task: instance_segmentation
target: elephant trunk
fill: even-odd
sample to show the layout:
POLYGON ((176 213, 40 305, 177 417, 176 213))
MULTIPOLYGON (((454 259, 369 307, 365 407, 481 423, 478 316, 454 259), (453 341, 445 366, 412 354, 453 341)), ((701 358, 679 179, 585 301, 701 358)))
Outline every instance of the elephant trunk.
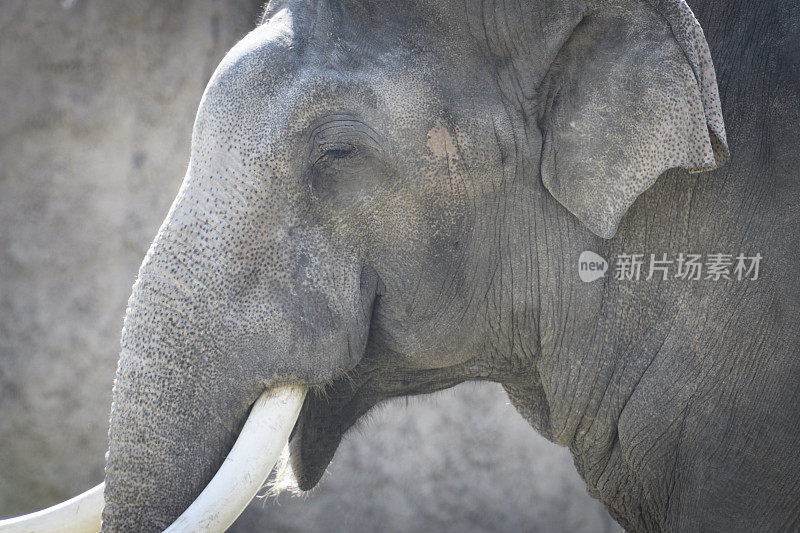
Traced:
POLYGON ((235 441, 250 407, 264 388, 244 378, 245 368, 234 354, 227 355, 227 364, 219 365, 218 346, 207 334, 208 328, 194 312, 190 298, 180 298, 174 284, 141 275, 134 288, 123 331, 121 355, 115 381, 109 435, 109 452, 106 470, 105 508, 103 512, 103 531, 163 531, 188 507, 212 478, 235 441), (212 354, 218 363, 211 366, 212 354))

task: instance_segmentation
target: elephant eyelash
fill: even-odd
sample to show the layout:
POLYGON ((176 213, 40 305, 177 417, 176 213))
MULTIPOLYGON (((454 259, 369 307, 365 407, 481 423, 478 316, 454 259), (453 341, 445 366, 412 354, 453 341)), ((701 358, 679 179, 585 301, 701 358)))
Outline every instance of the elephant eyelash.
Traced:
POLYGON ((339 148, 335 149, 327 150, 323 156, 324 158, 342 159, 349 156, 353 154, 357 150, 354 148, 339 148))
POLYGON ((336 143, 322 148, 322 152, 312 165, 316 167, 321 164, 331 163, 335 161, 346 159, 354 155, 358 152, 358 148, 354 145, 349 143, 336 143))

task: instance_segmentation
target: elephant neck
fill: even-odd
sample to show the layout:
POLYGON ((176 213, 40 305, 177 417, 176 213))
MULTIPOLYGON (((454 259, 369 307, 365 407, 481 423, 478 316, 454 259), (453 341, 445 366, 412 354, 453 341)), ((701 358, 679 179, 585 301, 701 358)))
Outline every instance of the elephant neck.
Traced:
MULTIPOLYGON (((648 500, 649 473, 632 472, 621 456, 620 439, 629 439, 643 418, 660 416, 642 396, 648 385, 648 369, 670 349, 670 341, 679 334, 683 295, 661 288, 656 281, 624 282, 614 280, 614 265, 618 254, 669 251, 664 239, 672 237, 630 228, 616 240, 605 240, 594 236, 547 193, 538 181, 538 174, 533 170, 519 186, 507 208, 506 238, 501 245, 489 309, 500 309, 502 333, 492 347, 514 366, 515 372, 502 383, 516 409, 544 437, 571 450, 577 468, 593 494, 606 503, 615 515, 640 522, 629 522, 633 529, 660 521, 659 503, 648 500), (586 282, 579 275, 579 257, 589 250, 609 262, 605 277, 586 282), (625 501, 618 500, 625 490, 625 501), (624 484, 633 479, 632 488, 624 484)), ((667 179, 655 188, 681 186, 687 195, 692 188, 691 179, 685 173, 667 179)), ((670 210, 659 208, 665 218, 681 217, 670 210)), ((652 197, 673 198, 669 194, 656 190, 652 197)), ((690 202, 681 201, 681 209, 689 209, 690 202)), ((674 413, 674 420, 680 428, 680 415, 674 413)), ((666 447, 674 445, 668 438, 666 447)))

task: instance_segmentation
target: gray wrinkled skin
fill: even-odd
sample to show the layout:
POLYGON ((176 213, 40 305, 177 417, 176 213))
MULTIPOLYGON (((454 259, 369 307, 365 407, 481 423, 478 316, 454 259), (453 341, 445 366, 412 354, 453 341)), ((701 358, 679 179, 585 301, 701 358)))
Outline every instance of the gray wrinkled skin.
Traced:
POLYGON ((687 7, 677 0, 567 3, 290 2, 270 3, 263 24, 235 46, 215 71, 199 106, 185 182, 142 265, 126 315, 112 410, 104 530, 159 530, 172 522, 204 487, 230 448, 253 400, 266 387, 292 383, 312 386, 291 441, 290 475, 303 490, 316 486, 344 434, 368 409, 391 397, 437 391, 470 379, 500 382, 519 411, 545 437, 569 448, 589 489, 627 530, 784 530, 798 527, 800 418, 798 413, 800 285, 791 275, 797 264, 798 151, 794 148, 798 98, 795 8, 777 0, 750 14, 748 3, 697 5, 711 48, 687 7), (574 264, 583 249, 609 257, 622 253, 760 253, 766 258, 758 282, 669 281, 582 284, 574 264), (744 41, 726 42, 727 29, 758 22, 771 31, 744 41), (723 170, 692 175, 720 165, 731 154, 723 170))

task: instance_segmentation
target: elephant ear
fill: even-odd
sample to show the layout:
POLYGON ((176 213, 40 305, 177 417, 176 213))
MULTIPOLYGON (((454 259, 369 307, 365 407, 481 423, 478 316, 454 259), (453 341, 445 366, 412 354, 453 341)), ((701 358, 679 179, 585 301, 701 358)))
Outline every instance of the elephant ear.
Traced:
POLYGON ((606 6, 589 12, 577 26, 557 55, 543 83, 544 106, 540 120, 543 135, 541 174, 544 184, 555 198, 597 235, 604 238, 613 237, 624 214, 638 196, 653 184, 661 173, 670 168, 682 167, 694 172, 710 170, 722 164, 729 155, 713 65, 703 32, 690 9, 682 0, 651 0, 650 3, 631 2, 623 6, 606 6))

